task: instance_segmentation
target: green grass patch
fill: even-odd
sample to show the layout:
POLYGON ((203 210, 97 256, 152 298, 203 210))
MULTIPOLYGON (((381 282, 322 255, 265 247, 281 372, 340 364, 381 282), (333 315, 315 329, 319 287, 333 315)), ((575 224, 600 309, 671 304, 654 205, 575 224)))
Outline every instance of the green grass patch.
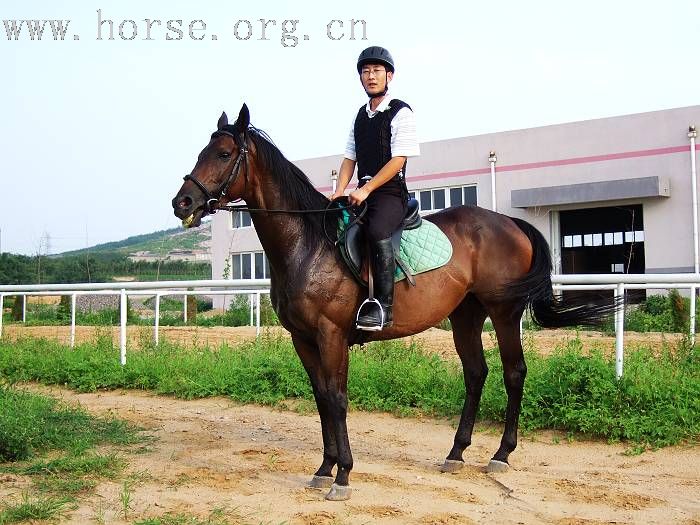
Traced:
POLYGON ((70 497, 44 497, 32 498, 25 492, 18 501, 11 502, 0 511, 0 525, 30 521, 31 520, 56 520, 65 516, 67 511, 75 507, 73 501, 70 497))
MULTIPOLYGON (((153 517, 135 521, 133 525, 234 525, 239 525, 252 522, 242 521, 244 518, 237 513, 229 511, 225 509, 218 508, 211 511, 207 517, 200 517, 195 515, 182 513, 167 513, 158 517, 153 517)), ((254 523, 263 523, 257 521, 254 523)))
POLYGON ((26 466, 14 467, 4 467, 4 471, 18 474, 29 475, 45 474, 56 476, 71 474, 81 476, 89 475, 100 478, 112 478, 124 469, 126 462, 115 454, 97 455, 83 454, 78 456, 69 456, 47 461, 42 460, 33 462, 26 466))
POLYGON ((113 479, 120 475, 126 466, 126 461, 115 453, 96 454, 91 450, 98 445, 112 445, 121 446, 141 443, 149 439, 140 435, 136 428, 116 419, 93 417, 78 407, 69 406, 53 398, 16 389, 0 383, 0 472, 29 477, 32 482, 31 491, 25 491, 20 498, 3 501, 0 505, 0 525, 31 520, 57 520, 74 508, 79 497, 91 493, 100 479, 113 479))
POLYGON ((84 493, 88 493, 96 486, 97 482, 95 479, 81 478, 67 478, 56 475, 40 477, 35 480, 33 486, 41 493, 48 493, 61 494, 73 496, 84 493))
MULTIPOLYGON (((68 406, 48 397, 13 389, 0 385, 0 462, 28 459, 36 453, 54 449, 68 450, 75 454, 88 449, 99 443, 124 444, 137 443, 140 439, 134 429, 123 422, 115 419, 94 418, 80 408, 68 406)), ((9 358, 6 345, 2 343, 3 359, 9 358)))
MULTIPOLYGON (((528 351, 528 374, 522 408, 521 423, 523 430, 556 429, 614 440, 623 440, 655 447, 696 440, 700 434, 700 359, 696 350, 687 345, 655 354, 649 350, 629 351, 626 356, 624 379, 616 381, 614 359, 601 353, 584 354, 580 341, 574 340, 547 358, 528 351)), ((84 344, 72 349, 55 342, 25 339, 14 343, 0 342, 0 374, 13 381, 38 381, 69 386, 82 391, 115 388, 146 389, 187 399, 220 395, 228 396, 236 401, 276 405, 287 399, 301 400, 300 406, 307 406, 313 399, 310 384, 290 341, 281 337, 264 336, 256 340, 233 347, 185 349, 168 343, 129 353, 126 367, 119 366, 118 353, 110 344, 84 344)), ((424 352, 418 345, 406 345, 400 342, 373 343, 351 352, 348 389, 351 406, 356 409, 387 411, 402 415, 421 414, 452 417, 460 415, 464 399, 464 387, 461 365, 424 352)), ((481 420, 502 421, 506 402, 498 349, 488 349, 485 354, 490 370, 478 414, 481 420)))

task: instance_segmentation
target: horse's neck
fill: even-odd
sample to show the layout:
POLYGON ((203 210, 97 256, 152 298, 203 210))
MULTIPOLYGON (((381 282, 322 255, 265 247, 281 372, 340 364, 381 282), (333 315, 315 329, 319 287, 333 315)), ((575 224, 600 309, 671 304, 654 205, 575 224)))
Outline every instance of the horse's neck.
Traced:
MULTIPOLYGON (((276 273, 296 275, 305 269, 299 266, 310 257, 316 256, 319 252, 324 250, 322 243, 317 247, 308 239, 302 216, 298 214, 251 212, 251 216, 257 234, 271 266, 276 273)), ((299 210, 298 204, 285 202, 280 196, 279 188, 272 186, 264 189, 256 188, 245 200, 249 208, 272 210, 299 210)))

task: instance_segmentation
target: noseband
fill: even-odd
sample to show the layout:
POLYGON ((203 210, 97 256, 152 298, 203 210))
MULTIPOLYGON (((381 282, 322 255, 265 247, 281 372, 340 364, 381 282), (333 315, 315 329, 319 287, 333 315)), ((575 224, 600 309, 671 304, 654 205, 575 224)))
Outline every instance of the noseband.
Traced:
POLYGON ((206 200, 204 208, 208 214, 212 214, 219 208, 218 203, 221 198, 226 195, 230 187, 239 178, 242 163, 245 171, 244 177, 247 183, 248 163, 248 150, 244 133, 236 135, 225 130, 218 130, 211 136, 227 135, 233 138, 238 148, 239 153, 228 176, 218 188, 214 192, 210 192, 203 183, 196 178, 192 173, 185 175, 183 179, 188 180, 193 182, 203 194, 206 200))

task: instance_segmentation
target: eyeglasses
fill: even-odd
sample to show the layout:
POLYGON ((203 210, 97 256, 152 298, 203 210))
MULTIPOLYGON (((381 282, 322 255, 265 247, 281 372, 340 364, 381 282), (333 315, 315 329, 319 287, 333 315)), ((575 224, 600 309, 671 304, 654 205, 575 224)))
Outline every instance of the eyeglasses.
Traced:
POLYGON ((378 76, 383 72, 387 72, 385 68, 380 66, 377 66, 373 67, 368 67, 362 68, 361 72, 362 76, 366 77, 371 75, 378 76))

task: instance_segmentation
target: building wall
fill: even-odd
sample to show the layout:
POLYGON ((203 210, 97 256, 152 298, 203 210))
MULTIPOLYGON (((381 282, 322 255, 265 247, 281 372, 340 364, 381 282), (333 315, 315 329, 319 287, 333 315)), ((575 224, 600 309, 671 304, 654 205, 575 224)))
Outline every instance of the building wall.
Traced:
MULTIPOLYGON (((496 199, 499 212, 530 221, 552 242, 551 216, 561 210, 643 203, 646 265, 648 272, 692 271, 692 212, 689 141, 687 131, 690 124, 700 124, 700 105, 660 111, 429 142, 421 144, 421 156, 408 161, 407 176, 409 190, 476 184, 478 205, 491 208, 489 151, 497 153, 496 199), (657 176, 670 180, 670 196, 618 201, 604 201, 531 208, 512 208, 510 191, 514 190, 657 176)), ((229 214, 218 213, 214 218, 212 233, 213 277, 221 277, 228 253, 262 250, 253 229, 232 229, 229 214)), ((320 192, 331 194, 330 171, 339 169, 342 154, 294 162, 305 172, 320 192)), ((555 238, 553 249, 558 248, 559 239, 555 238)))

